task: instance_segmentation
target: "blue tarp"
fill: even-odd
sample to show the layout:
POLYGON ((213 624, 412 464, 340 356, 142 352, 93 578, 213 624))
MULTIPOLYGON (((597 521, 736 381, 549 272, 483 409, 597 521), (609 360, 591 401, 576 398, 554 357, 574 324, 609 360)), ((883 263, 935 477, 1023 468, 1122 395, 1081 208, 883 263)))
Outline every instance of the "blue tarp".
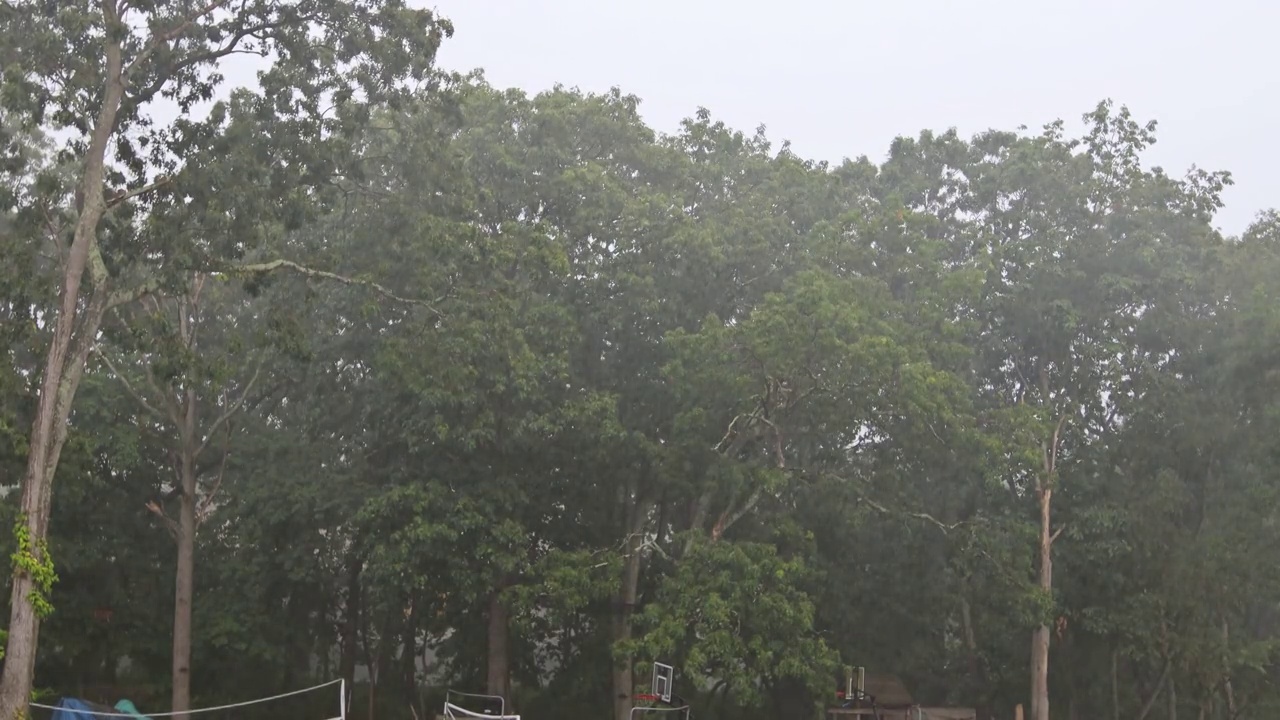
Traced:
POLYGON ((116 720, 119 713, 125 713, 141 720, 151 720, 139 712, 132 702, 126 699, 120 701, 112 708, 97 705, 75 698, 63 698, 58 704, 50 720, 116 720), (101 713, 112 713, 106 715, 101 713))
POLYGON ((107 720, 97 714, 101 709, 95 707, 84 701, 73 698, 63 698, 58 704, 56 709, 53 713, 51 720, 107 720))

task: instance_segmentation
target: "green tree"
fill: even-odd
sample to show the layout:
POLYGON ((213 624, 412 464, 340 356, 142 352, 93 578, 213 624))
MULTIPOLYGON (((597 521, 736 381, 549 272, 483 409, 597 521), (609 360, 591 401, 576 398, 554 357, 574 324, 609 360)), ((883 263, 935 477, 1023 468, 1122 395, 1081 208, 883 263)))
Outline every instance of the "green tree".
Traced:
POLYGON ((974 140, 981 159, 967 171, 976 221, 972 230, 984 252, 974 257, 987 272, 978 313, 982 327, 975 338, 981 362, 978 387, 988 412, 1009 422, 1006 438, 1017 464, 1009 480, 1016 494, 1035 497, 1038 520, 1037 588, 1043 596, 1044 612, 1033 632, 1031 719, 1047 720, 1049 696, 1049 644, 1053 625, 1062 623, 1053 607, 1053 545, 1066 526, 1053 520, 1053 498, 1063 484, 1096 471, 1093 450, 1110 442, 1119 427, 1113 399, 1123 393, 1130 370, 1122 358, 1135 341, 1135 326, 1159 281, 1160 258, 1168 238, 1203 237, 1207 215, 1215 208, 1224 177, 1200 172, 1181 184, 1141 166, 1141 152, 1153 142, 1154 124, 1140 125, 1123 109, 1116 113, 1106 102, 1086 117, 1091 129, 1081 141, 1065 139, 1060 125, 1052 125, 1039 137, 1018 137, 996 133, 974 140))
MULTIPOLYGON (((70 131, 67 157, 76 170, 66 182, 49 184, 35 201, 62 209, 55 221, 39 229, 60 250, 59 299, 31 432, 21 514, 33 548, 30 563, 20 563, 14 578, 5 668, 0 685, 0 716, 12 717, 24 709, 32 682, 39 618, 33 600, 39 579, 23 566, 51 564, 42 551, 47 534, 54 475, 67 434, 67 419, 105 313, 152 290, 168 272, 199 269, 189 246, 154 245, 134 217, 158 192, 198 199, 193 207, 212 221, 211 199, 230 188, 184 186, 182 160, 203 132, 220 127, 219 112, 205 125, 181 117, 168 128, 157 128, 147 113, 161 97, 175 100, 184 111, 212 97, 222 80, 218 65, 232 53, 255 52, 276 57, 271 69, 260 77, 264 92, 253 109, 313 141, 341 134, 366 116, 361 104, 397 95, 400 81, 422 79, 429 71, 437 44, 451 28, 428 12, 410 10, 399 2, 333 1, 309 9, 265 0, 234 7, 219 1, 196 7, 183 2, 135 7, 116 1, 55 6, 30 2, 7 6, 0 17, 1 55, 10 58, 3 94, 8 117, 17 117, 19 126, 70 131), (342 109, 336 118, 319 113, 322 96, 330 96, 342 109), (160 263, 142 249, 159 250, 160 263)), ((231 261, 253 236, 201 237, 205 257, 231 261)), ((313 180, 325 175, 322 155, 308 158, 295 147, 289 172, 313 180)), ((222 228, 241 231, 260 220, 259 204, 233 210, 222 228)), ((175 709, 186 710, 185 683, 175 682, 175 709)))
POLYGON ((176 544, 172 673, 175 708, 190 706, 190 693, 196 533, 218 503, 238 415, 266 400, 271 386, 266 350, 241 328, 254 325, 255 318, 236 314, 236 304, 243 304, 242 292, 208 274, 193 274, 183 291, 171 296, 151 292, 133 307, 117 308, 121 328, 113 328, 117 347, 99 347, 97 354, 144 412, 147 424, 166 440, 164 453, 174 459, 172 488, 147 503, 148 509, 159 517, 176 544), (176 497, 177 512, 172 517, 164 505, 176 497))

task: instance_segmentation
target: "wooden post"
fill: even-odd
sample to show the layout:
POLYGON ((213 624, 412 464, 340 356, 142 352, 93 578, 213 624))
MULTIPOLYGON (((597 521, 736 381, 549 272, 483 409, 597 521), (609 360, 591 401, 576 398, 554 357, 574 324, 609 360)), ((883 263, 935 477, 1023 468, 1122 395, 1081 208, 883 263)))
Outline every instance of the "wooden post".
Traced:
POLYGON ((1023 707, 1020 703, 1015 708, 1014 716, 1014 720, 1024 720, 1024 716, 1023 707))

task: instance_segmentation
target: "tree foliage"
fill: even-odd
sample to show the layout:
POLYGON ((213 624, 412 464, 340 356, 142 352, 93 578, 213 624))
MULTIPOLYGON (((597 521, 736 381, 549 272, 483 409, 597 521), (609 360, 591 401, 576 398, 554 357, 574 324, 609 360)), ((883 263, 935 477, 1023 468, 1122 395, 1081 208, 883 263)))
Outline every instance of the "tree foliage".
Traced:
POLYGON ((896 139, 884 161, 813 162, 699 111, 668 135, 645 126, 636 97, 557 88, 532 96, 431 67, 449 22, 391 1, 7 4, 0 9, 6 70, 0 126, 0 333, 8 350, 0 375, 0 465, 23 491, 5 496, 0 520, 20 530, 0 543, 15 560, 4 695, 9 711, 26 703, 29 661, 39 688, 125 687, 141 705, 176 709, 344 678, 356 692, 352 717, 421 717, 435 710, 442 685, 502 694, 524 715, 628 715, 653 659, 669 662, 700 716, 809 718, 832 702, 843 664, 898 675, 929 704, 960 703, 1003 718, 1020 702, 1034 717, 1268 718, 1276 706, 1279 575, 1263 560, 1276 552, 1277 304, 1280 216, 1264 212, 1241 238, 1225 238, 1211 225, 1229 175, 1194 169, 1178 178, 1142 162, 1156 129, 1106 102, 1094 108, 1077 138, 1056 122, 1038 132, 930 133, 896 139), (243 51, 269 58, 259 86, 219 96, 221 61, 243 51), (164 99, 183 112, 162 127, 153 108, 164 99))

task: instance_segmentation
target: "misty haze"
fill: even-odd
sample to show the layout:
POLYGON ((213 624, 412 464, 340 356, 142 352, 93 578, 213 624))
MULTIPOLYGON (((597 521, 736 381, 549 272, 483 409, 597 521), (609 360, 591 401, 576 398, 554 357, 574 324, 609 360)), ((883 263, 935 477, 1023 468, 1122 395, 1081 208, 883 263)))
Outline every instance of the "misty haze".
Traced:
POLYGON ((461 720, 1271 720, 1280 708, 1280 455, 1280 151, 1269 135, 1280 120, 1271 44, 1280 6, 1255 2, 898 3, 520 0, 0 0, 0 484, 9 620, 0 626, 0 720, 461 720))

